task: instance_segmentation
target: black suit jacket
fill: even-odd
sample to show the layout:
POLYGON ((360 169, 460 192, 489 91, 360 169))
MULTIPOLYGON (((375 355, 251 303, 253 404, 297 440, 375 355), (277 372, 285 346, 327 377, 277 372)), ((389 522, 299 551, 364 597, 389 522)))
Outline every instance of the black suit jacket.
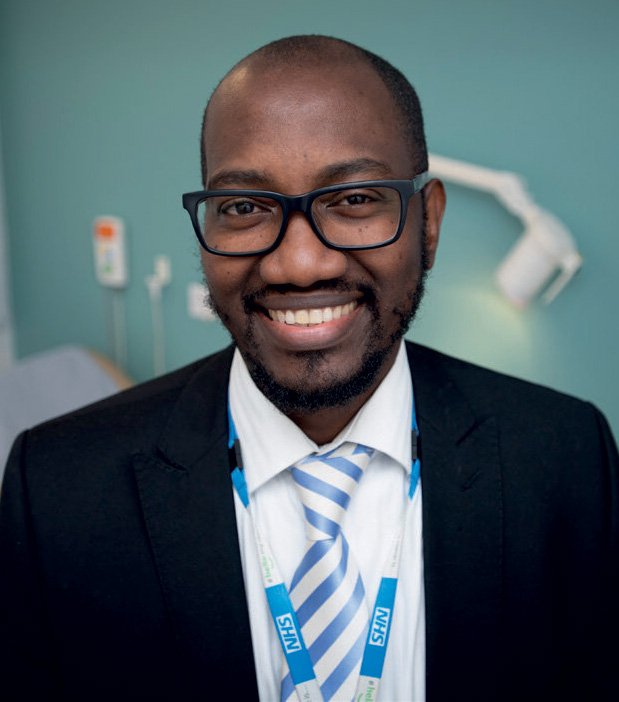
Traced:
MULTIPOLYGON (((231 348, 198 363, 25 433, 18 439, 7 468, 0 517, 0 606, 2 610, 0 694, 8 699, 127 700, 256 699, 255 673, 228 464, 226 400, 231 348)), ((617 658, 618 462, 616 449, 602 415, 589 404, 408 344, 421 437, 428 700, 619 700, 617 658)))

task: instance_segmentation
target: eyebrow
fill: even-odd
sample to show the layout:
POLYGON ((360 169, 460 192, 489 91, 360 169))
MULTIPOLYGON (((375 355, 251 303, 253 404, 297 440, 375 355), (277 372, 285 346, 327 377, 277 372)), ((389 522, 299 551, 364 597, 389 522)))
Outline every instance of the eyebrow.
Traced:
MULTIPOLYGON (((387 177, 393 177, 393 172, 387 163, 376 159, 366 158, 360 158, 329 165, 317 172, 315 179, 318 186, 343 182, 347 179, 356 176, 358 180, 369 177, 376 179, 387 177)), ((208 182, 207 186, 209 190, 215 189, 251 187, 261 189, 272 189, 273 180, 267 172, 251 169, 222 171, 215 174, 208 182)))
POLYGON ((216 189, 222 189, 228 187, 233 187, 237 188, 243 186, 247 187, 252 186, 267 189, 270 181, 266 172, 254 170, 229 170, 214 174, 213 178, 209 179, 207 185, 209 190, 216 189))
POLYGON ((337 182, 351 177, 352 176, 361 177, 363 174, 370 175, 374 178, 378 177, 393 177, 393 172, 387 163, 379 160, 368 158, 360 158, 358 159, 332 164, 326 167, 319 172, 319 179, 323 182, 337 182))

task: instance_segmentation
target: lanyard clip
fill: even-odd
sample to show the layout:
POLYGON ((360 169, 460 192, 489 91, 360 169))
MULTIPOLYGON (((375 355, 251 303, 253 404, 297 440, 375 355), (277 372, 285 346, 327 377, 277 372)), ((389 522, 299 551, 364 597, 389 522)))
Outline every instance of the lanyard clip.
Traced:
POLYGON ((230 471, 232 472, 238 467, 242 472, 243 468, 242 455, 240 445, 238 438, 234 438, 234 442, 232 446, 228 448, 228 455, 230 471))
POLYGON ((413 428, 411 432, 411 459, 414 463, 419 457, 419 433, 417 429, 413 428))

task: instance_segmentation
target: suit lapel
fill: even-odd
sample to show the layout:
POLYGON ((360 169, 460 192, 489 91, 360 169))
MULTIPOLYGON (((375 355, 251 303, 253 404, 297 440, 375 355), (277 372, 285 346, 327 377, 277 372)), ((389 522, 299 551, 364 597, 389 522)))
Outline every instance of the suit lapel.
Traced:
POLYGON ((409 358, 413 376, 421 442, 425 597, 426 601, 426 646, 427 700, 460 699, 497 699, 497 680, 492 671, 498 671, 502 546, 502 503, 497 428, 494 416, 477 416, 456 384, 458 374, 457 363, 447 371, 441 357, 426 349, 409 346, 409 358))
POLYGON ((134 468, 146 526, 159 576, 178 646, 178 660, 182 668, 182 679, 187 691, 211 690, 224 673, 230 699, 256 697, 257 692, 250 632, 239 550, 233 499, 227 457, 227 390, 231 354, 229 350, 207 361, 185 388, 174 408, 161 438, 156 455, 135 455, 134 468))

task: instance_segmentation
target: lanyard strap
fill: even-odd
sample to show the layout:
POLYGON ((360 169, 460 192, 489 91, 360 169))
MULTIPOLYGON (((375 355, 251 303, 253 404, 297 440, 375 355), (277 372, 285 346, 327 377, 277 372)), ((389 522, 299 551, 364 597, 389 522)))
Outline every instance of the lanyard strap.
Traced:
MULTIPOLYGON (((310 656, 304 641, 295 611, 268 542, 263 536, 253 515, 249 500, 247 487, 242 466, 237 464, 231 474, 233 484, 251 519, 263 584, 269 608, 278 636, 282 650, 286 658, 298 699, 308 702, 322 702, 323 698, 316 678, 310 656)), ((235 455, 241 453, 237 438, 235 455)))
MULTIPOLYGON (((263 584, 269 608, 282 649, 287 662, 298 699, 302 702, 323 702, 322 695, 295 611, 268 542, 263 536, 254 517, 244 473, 240 443, 228 403, 229 436, 228 449, 232 483, 250 518, 254 534, 263 584)), ((368 631, 355 698, 373 702, 377 699, 392 623, 401 557, 401 548, 404 531, 405 512, 403 523, 398 532, 394 535, 379 587, 368 631)), ((420 460, 418 454, 418 440, 419 434, 413 401, 411 435, 411 472, 408 493, 408 503, 411 503, 420 480, 420 460)))
POLYGON ((402 527, 394 538, 386 567, 380 583, 370 623, 362 660, 359 679, 354 699, 373 702, 377 697, 389 640, 394 609, 401 555, 401 547, 404 529, 402 527))

